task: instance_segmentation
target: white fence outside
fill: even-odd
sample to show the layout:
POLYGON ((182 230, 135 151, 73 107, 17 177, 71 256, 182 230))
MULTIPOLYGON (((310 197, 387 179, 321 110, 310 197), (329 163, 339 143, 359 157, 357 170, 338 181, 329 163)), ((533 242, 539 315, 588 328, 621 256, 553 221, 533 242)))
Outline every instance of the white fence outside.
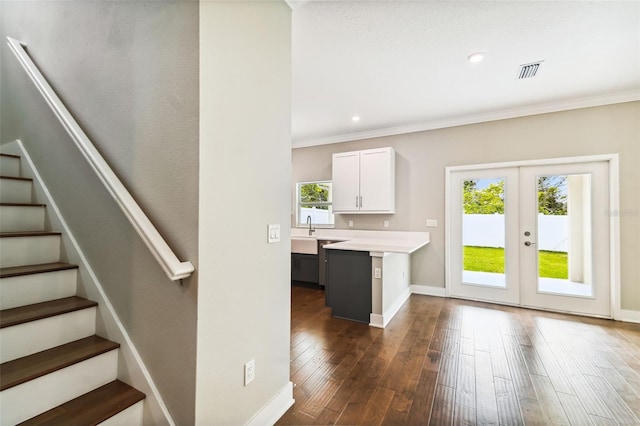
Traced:
POLYGON ((300 208, 300 214, 299 221, 301 224, 305 224, 308 216, 311 216, 311 222, 314 224, 333 224, 333 219, 330 215, 330 210, 326 210, 313 208, 300 208))
MULTIPOLYGON (((505 220, 503 214, 465 214, 463 217, 463 245, 468 246, 475 246, 505 248, 505 220)), ((556 251, 561 252, 568 252, 568 239, 569 233, 567 215, 547 215, 539 214, 538 219, 538 228, 537 243, 540 250, 556 251)))

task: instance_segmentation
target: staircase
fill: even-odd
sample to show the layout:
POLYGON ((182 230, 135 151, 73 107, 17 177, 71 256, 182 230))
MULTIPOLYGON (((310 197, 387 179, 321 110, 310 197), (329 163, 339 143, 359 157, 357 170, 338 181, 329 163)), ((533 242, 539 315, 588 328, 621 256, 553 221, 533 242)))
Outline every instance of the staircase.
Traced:
POLYGON ((97 303, 76 296, 78 266, 60 262, 61 233, 45 230, 45 205, 32 203, 32 180, 20 177, 20 157, 0 153, 0 425, 26 424, 93 425, 98 423, 128 425, 142 424, 144 394, 117 379, 119 344, 95 335, 97 303))

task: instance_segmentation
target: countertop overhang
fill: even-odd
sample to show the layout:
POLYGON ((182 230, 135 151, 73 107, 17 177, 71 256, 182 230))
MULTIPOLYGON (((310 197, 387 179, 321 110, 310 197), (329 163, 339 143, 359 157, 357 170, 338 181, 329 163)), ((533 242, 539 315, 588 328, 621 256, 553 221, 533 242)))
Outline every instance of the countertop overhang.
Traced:
POLYGON ((430 242, 430 237, 429 232, 385 231, 346 230, 326 229, 317 229, 311 237, 308 234, 308 228, 292 228, 291 235, 292 239, 299 238, 314 238, 317 240, 323 240, 340 241, 330 244, 324 245, 325 249, 346 250, 390 253, 399 253, 410 254, 418 250, 426 245, 430 242))

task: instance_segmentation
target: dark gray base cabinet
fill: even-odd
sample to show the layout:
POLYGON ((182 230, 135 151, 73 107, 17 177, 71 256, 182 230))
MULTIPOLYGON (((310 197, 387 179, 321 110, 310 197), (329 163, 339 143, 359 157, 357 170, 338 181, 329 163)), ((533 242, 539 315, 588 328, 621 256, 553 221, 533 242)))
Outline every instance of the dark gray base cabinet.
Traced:
POLYGON ((297 281, 314 283, 318 283, 319 278, 318 255, 291 253, 291 281, 297 281))
POLYGON ((370 314, 372 310, 372 293, 371 258, 368 252, 327 249, 327 282, 325 288, 325 292, 327 304, 332 310, 332 316, 366 323, 370 323, 370 314))

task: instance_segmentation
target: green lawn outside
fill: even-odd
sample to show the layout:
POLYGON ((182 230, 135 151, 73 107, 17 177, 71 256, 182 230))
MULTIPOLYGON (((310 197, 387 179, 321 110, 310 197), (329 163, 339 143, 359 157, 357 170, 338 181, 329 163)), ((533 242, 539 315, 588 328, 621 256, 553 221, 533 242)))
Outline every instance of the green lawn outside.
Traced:
MULTIPOLYGON (((495 248, 471 246, 464 246, 464 270, 471 271, 504 273, 504 248, 495 248)), ((566 252, 561 252, 539 251, 539 261, 540 277, 568 279, 568 258, 566 252)))

